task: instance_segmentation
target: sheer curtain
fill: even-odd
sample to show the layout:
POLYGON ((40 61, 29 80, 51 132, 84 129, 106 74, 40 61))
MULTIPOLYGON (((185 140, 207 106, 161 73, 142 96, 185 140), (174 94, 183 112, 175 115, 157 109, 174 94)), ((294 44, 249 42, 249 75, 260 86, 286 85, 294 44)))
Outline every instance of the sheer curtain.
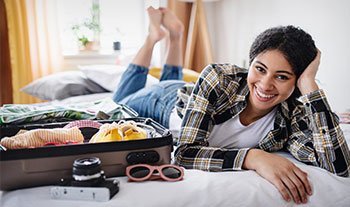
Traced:
POLYGON ((8 33, 7 20, 5 5, 5 4, 4 0, 0 0, 0 55, 0 75, 1 73, 0 80, 0 107, 4 104, 8 104, 13 102, 12 91, 11 67, 9 49, 8 33))
POLYGON ((20 89, 34 80, 49 74, 56 72, 61 71, 63 67, 63 57, 61 52, 56 12, 56 0, 5 0, 6 11, 7 13, 8 27, 10 51, 12 75, 13 97, 13 103, 19 104, 40 102, 40 100, 21 92, 20 89))

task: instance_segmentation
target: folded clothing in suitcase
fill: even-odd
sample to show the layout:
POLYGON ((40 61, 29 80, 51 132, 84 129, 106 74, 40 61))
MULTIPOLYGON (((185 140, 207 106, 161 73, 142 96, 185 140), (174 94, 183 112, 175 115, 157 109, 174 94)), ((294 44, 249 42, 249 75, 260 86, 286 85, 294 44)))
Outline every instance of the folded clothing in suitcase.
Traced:
MULTIPOLYGON (((126 122, 130 120, 148 125, 155 129, 155 135, 151 138, 122 141, 91 143, 64 145, 19 149, 0 151, 0 190, 11 190, 21 188, 57 184, 61 178, 72 178, 72 165, 75 160, 80 158, 97 157, 101 160, 102 165, 102 169, 107 177, 121 176, 125 174, 125 169, 128 165, 140 163, 145 163, 155 165, 167 164, 171 162, 171 153, 173 149, 173 141, 171 132, 153 120, 148 118, 125 118, 126 122)), ((62 128, 70 122, 62 122, 60 123, 36 124, 15 125, 7 124, 0 125, 0 134, 1 138, 15 135, 19 130, 24 129, 29 130, 43 128, 62 128)), ((98 132, 98 129, 90 127, 79 128, 87 142, 94 134, 98 132)), ((101 123, 110 123, 113 121, 98 121, 101 123)))

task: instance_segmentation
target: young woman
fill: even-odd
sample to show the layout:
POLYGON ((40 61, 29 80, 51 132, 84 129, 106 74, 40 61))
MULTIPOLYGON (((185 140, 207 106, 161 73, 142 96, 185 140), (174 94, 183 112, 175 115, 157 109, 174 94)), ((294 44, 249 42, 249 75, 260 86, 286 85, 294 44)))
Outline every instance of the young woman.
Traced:
POLYGON ((114 100, 131 106, 142 116, 152 118, 174 131, 180 130, 178 145, 175 155, 175 163, 186 168, 214 171, 241 170, 247 169, 254 170, 278 189, 285 200, 290 202, 291 196, 296 203, 307 203, 307 198, 312 192, 306 173, 285 158, 268 152, 286 150, 301 162, 323 168, 340 176, 348 176, 350 169, 350 153, 338 122, 338 118, 331 110, 323 91, 319 89, 315 81, 321 54, 317 49, 310 35, 304 31, 293 26, 277 27, 269 29, 260 34, 253 43, 250 50, 250 65, 249 70, 228 64, 212 64, 206 67, 195 84, 185 84, 182 80, 182 60, 180 42, 183 26, 169 10, 149 8, 149 14, 151 23, 147 40, 123 76, 122 80, 114 96, 114 100), (164 26, 169 32, 170 47, 167 62, 163 69, 160 83, 149 88, 144 88, 154 44, 166 35, 160 26, 164 26), (182 118, 181 130, 178 128, 182 118))
MULTIPOLYGON (((250 66, 249 71, 233 65, 213 64, 204 69, 189 96, 187 100, 179 101, 179 106, 185 106, 179 144, 176 153, 176 163, 184 167, 212 171, 238 170, 247 169, 254 170, 261 176, 273 184, 280 192, 286 201, 291 201, 288 191, 296 203, 307 203, 307 195, 313 194, 306 174, 286 158, 268 152, 286 150, 298 160, 304 163, 320 167, 341 176, 349 176, 350 156, 348 147, 338 123, 338 118, 331 110, 324 93, 316 84, 315 77, 320 61, 320 53, 315 46, 311 36, 300 29, 292 26, 269 28, 258 36, 252 45, 250 51, 250 66)), ((187 90, 182 90, 185 95, 187 90)))

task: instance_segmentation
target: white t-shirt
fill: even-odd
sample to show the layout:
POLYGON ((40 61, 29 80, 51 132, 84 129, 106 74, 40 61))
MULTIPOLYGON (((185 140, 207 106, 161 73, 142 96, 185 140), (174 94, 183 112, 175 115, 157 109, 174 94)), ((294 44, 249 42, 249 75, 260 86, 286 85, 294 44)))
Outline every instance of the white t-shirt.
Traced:
MULTIPOLYGON (((247 126, 245 126, 240 122, 239 115, 236 116, 219 125, 214 125, 208 141, 210 147, 228 148, 248 148, 255 147, 261 139, 265 137, 270 130, 273 129, 274 120, 276 116, 277 107, 263 117, 247 126)), ((172 132, 173 138, 178 138, 180 133, 181 123, 181 118, 177 114, 174 108, 169 118, 169 128, 172 132)))
POLYGON ((169 128, 171 131, 174 138, 177 139, 179 137, 180 133, 181 126, 182 120, 178 115, 175 109, 175 106, 172 110, 172 111, 169 118, 169 128))

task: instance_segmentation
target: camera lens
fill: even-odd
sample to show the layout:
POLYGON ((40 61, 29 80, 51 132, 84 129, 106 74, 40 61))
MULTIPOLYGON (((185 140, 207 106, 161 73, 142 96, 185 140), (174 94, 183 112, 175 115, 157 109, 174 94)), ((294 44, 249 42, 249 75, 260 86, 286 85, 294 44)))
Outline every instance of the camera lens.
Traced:
POLYGON ((84 158, 75 160, 73 164, 73 176, 74 180, 79 181, 85 181, 100 178, 103 172, 101 170, 101 162, 99 158, 95 157, 90 157, 92 158, 84 158))

